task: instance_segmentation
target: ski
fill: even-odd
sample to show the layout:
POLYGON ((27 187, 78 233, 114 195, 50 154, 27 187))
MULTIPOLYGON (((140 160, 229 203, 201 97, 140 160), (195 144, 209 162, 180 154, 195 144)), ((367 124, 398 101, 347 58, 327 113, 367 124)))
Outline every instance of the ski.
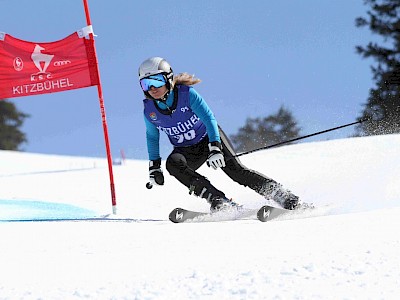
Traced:
POLYGON ((286 209, 284 208, 280 208, 267 205, 262 206, 257 212, 257 219, 261 221, 262 222, 266 222, 273 219, 286 214, 295 215, 299 213, 303 213, 314 209, 315 208, 313 204, 311 204, 303 203, 300 207, 293 210, 286 209))
POLYGON ((206 215, 207 213, 198 212, 196 211, 192 211, 181 208, 174 208, 169 215, 169 220, 173 222, 174 223, 182 223, 188 220, 190 220, 203 215, 206 215))
POLYGON ((259 221, 264 222, 274 219, 282 215, 294 215, 303 213, 308 211, 314 209, 314 205, 304 204, 299 208, 294 210, 290 210, 282 208, 265 205, 260 208, 253 208, 233 207, 215 212, 202 212, 189 210, 181 208, 176 208, 171 211, 169 215, 169 220, 174 223, 195 222, 207 222, 228 221, 248 219, 256 219, 255 215, 259 221))

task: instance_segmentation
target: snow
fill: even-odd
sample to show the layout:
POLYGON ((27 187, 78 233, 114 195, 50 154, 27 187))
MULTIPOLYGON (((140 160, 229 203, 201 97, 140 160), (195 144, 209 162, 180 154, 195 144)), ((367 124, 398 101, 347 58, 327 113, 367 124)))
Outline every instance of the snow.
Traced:
MULTIPOLYGON (((304 200, 320 207, 318 214, 284 218, 265 223, 254 220, 175 224, 166 220, 171 209, 177 207, 207 211, 208 207, 204 200, 188 195, 186 188, 166 174, 166 186, 146 190, 148 161, 129 160, 123 165, 114 165, 118 215, 112 215, 107 164, 105 159, 99 158, 56 156, 6 151, 0 151, 0 299, 357 299, 396 299, 400 285, 400 200, 400 134, 299 144, 254 153, 240 158, 244 164, 281 182, 304 200), (108 214, 116 220, 92 220, 108 214)), ((229 196, 248 207, 258 207, 264 200, 251 190, 234 183, 220 170, 216 171, 203 167, 199 170, 229 196)))

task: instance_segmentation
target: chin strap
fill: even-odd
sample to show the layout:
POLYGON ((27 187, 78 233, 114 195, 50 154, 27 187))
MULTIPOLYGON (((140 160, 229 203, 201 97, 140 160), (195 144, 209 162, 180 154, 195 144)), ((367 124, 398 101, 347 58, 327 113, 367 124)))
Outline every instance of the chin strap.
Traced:
POLYGON ((150 100, 157 101, 162 101, 162 99, 156 99, 152 97, 148 91, 144 92, 145 97, 150 100))
POLYGON ((149 93, 148 91, 144 92, 146 98, 154 101, 159 101, 164 103, 165 105, 166 103, 166 101, 170 93, 170 90, 168 90, 168 91, 162 98, 158 99, 153 98, 149 93))
POLYGON ((166 106, 166 110, 167 110, 169 115, 171 115, 175 110, 177 105, 178 97, 178 91, 177 87, 174 87, 174 100, 171 108, 166 102, 170 94, 171 90, 170 90, 160 99, 155 99, 148 94, 148 92, 145 92, 145 95, 149 97, 147 98, 154 101, 157 103, 161 102, 162 103, 166 106))

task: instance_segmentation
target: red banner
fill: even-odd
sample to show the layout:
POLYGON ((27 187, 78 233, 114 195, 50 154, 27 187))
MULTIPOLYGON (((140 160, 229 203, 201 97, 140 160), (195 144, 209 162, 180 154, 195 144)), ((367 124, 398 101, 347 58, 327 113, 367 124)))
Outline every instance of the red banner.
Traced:
POLYGON ((7 34, 0 33, 0 99, 34 95, 57 92, 81 88, 99 84, 94 47, 94 41, 83 37, 79 37, 78 33, 74 33, 67 37, 59 41, 48 43, 41 43, 29 42, 17 39, 7 34))

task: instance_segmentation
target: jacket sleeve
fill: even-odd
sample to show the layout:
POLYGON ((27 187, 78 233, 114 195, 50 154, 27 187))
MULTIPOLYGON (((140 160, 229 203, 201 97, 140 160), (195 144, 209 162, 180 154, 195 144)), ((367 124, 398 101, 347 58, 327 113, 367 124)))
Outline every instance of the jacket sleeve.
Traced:
POLYGON ((206 128, 210 143, 216 141, 221 142, 219 132, 218 125, 215 117, 213 113, 201 95, 196 92, 193 88, 189 88, 189 102, 192 110, 200 119, 206 127, 206 128))
POLYGON ((145 123, 146 129, 146 137, 149 160, 156 160, 160 158, 159 145, 159 139, 160 135, 159 131, 156 126, 152 123, 144 116, 145 123))

